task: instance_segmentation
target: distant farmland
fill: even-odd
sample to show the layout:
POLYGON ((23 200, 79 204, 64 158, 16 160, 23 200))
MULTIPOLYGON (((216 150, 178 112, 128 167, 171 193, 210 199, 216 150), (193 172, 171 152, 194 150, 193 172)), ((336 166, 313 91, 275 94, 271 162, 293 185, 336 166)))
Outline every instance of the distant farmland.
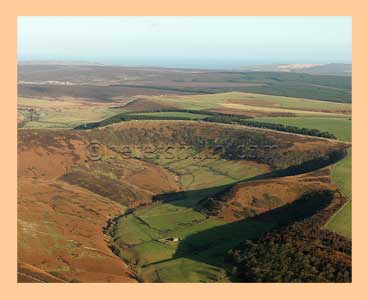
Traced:
POLYGON ((19 95, 36 97, 43 96, 55 96, 88 97, 95 100, 106 101, 118 96, 125 97, 136 95, 192 94, 210 94, 236 91, 241 92, 282 96, 350 103, 351 99, 351 76, 314 75, 282 72, 258 72, 203 70, 187 69, 183 70, 159 68, 140 68, 109 66, 90 66, 42 65, 19 65, 18 70, 19 81, 38 83, 37 85, 19 85, 19 95), (75 86, 50 86, 38 84, 48 81, 72 82, 75 86))
POLYGON ((334 118, 318 117, 291 117, 287 118, 281 117, 260 117, 255 119, 256 121, 260 121, 278 124, 282 124, 287 125, 308 128, 313 128, 318 129, 322 131, 327 131, 335 135, 339 140, 351 142, 351 127, 352 123, 351 118, 347 117, 334 118))
POLYGON ((175 103, 187 109, 198 109, 203 110, 207 109, 230 108, 236 109, 240 111, 249 111, 254 110, 268 112, 284 112, 302 115, 326 115, 324 116, 341 115, 351 113, 351 105, 344 103, 337 103, 305 99, 257 94, 253 94, 237 92, 226 93, 202 95, 179 96, 175 97, 165 96, 154 96, 149 98, 164 103, 175 103))

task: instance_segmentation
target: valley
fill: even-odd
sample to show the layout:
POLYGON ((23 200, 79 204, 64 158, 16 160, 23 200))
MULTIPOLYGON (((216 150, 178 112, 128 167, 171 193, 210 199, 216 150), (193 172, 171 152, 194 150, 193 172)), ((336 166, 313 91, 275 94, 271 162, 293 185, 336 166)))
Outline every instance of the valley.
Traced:
POLYGON ((351 110, 349 77, 276 72, 229 72, 210 70, 111 67, 107 66, 19 65, 18 132, 18 281, 25 282, 349 282, 351 278, 351 110), (270 272, 285 260, 288 256, 288 261, 278 273, 270 272), (316 96, 313 86, 317 82, 320 87, 316 96), (263 253, 274 253, 273 261, 263 253))

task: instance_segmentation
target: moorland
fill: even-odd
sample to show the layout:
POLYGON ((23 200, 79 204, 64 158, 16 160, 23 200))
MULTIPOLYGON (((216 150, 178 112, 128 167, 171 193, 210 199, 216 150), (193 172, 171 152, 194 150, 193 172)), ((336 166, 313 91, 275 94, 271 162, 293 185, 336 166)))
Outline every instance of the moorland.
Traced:
POLYGON ((292 72, 263 71, 141 68, 95 65, 53 64, 19 64, 18 69, 18 282, 351 282, 351 129, 352 117, 350 76, 322 75, 292 72))

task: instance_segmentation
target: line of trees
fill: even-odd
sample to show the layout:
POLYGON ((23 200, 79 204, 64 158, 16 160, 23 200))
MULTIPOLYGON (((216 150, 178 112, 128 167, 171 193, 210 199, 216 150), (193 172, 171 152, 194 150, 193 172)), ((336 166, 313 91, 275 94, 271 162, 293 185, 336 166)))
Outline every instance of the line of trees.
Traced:
MULTIPOLYGON (((185 109, 174 109, 164 108, 166 109, 155 110, 151 110, 148 112, 178 112, 205 115, 209 116, 204 118, 200 121, 228 124, 235 124, 259 128, 264 128, 279 131, 299 134, 333 139, 337 139, 335 135, 329 132, 316 129, 304 128, 293 126, 263 122, 251 120, 252 117, 245 115, 237 115, 214 112, 185 109)), ((111 124, 133 120, 187 120, 191 118, 183 116, 146 115, 133 112, 124 112, 98 122, 94 122, 80 125, 74 128, 77 129, 91 129, 106 126, 111 124)))
POLYGON ((256 121, 240 118, 236 116, 216 116, 214 117, 210 117, 203 119, 203 121, 210 122, 224 123, 231 124, 235 124, 253 127, 270 129, 278 131, 287 132, 305 135, 314 136, 332 139, 338 138, 333 134, 329 132, 325 131, 321 131, 317 129, 303 128, 287 125, 256 121))

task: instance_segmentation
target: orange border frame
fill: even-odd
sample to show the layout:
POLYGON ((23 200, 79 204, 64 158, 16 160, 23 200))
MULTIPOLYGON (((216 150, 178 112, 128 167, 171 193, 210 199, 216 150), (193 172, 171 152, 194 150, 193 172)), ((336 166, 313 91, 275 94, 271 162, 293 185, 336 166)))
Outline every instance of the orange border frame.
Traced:
POLYGON ((199 298, 222 299, 230 297, 245 297, 291 299, 344 299, 348 297, 359 299, 365 290, 363 285, 366 268, 365 250, 367 245, 365 234, 367 203, 364 199, 363 186, 365 165, 363 160, 365 143, 363 139, 365 135, 364 122, 367 109, 367 99, 365 89, 365 81, 367 44, 364 30, 367 26, 366 8, 361 1, 315 0, 301 1, 279 0, 266 3, 253 1, 249 3, 236 0, 227 0, 218 5, 209 0, 200 1, 188 0, 175 3, 167 0, 157 0, 148 2, 98 1, 92 0, 51 2, 43 0, 35 0, 31 1, 19 0, 3 8, 1 12, 0 25, 2 42, 1 51, 1 112, 1 155, 2 161, 1 170, 1 201, 2 215, 0 219, 2 236, 0 280, 3 295, 17 299, 76 299, 80 298, 95 299, 111 299, 119 297, 126 299, 187 299, 191 297, 199 298), (331 15, 346 15, 353 16, 353 198, 353 283, 349 284, 225 284, 52 284, 16 284, 16 246, 17 242, 16 221, 17 172, 16 129, 16 102, 17 16, 23 15, 147 15, 171 15, 175 16, 214 15, 296 15, 331 15))

